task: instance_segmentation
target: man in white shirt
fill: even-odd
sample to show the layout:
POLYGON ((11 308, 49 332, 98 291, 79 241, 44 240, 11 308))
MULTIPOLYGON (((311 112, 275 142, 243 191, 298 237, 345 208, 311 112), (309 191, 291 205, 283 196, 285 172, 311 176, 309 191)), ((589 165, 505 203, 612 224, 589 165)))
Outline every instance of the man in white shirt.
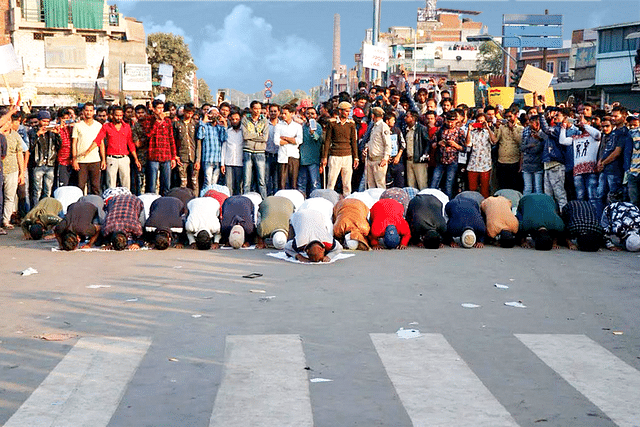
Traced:
POLYGON ((287 184, 289 180, 291 189, 297 189, 297 182, 299 167, 299 146, 302 142, 303 138, 302 133, 302 125, 292 120, 295 113, 295 107, 291 105, 286 105, 282 107, 282 116, 283 120, 276 124, 274 140, 279 146, 278 155, 280 182, 279 188, 284 189, 288 188, 287 184))
POLYGON ((82 112, 82 120, 74 126, 72 136, 72 163, 73 167, 78 173, 78 187, 84 191, 85 185, 89 185, 86 193, 100 195, 100 185, 101 171, 106 169, 105 147, 102 143, 99 148, 93 142, 98 135, 102 127, 102 124, 94 120, 94 106, 91 102, 87 102, 84 106, 82 112))
POLYGON ((329 262, 343 250, 341 244, 334 239, 332 230, 328 231, 325 222, 325 218, 321 212, 313 209, 305 209, 292 214, 290 221, 290 229, 293 233, 284 248, 285 252, 288 256, 296 258, 299 262, 329 262))
POLYGON ((238 195, 242 193, 243 165, 243 137, 241 127, 241 118, 239 112, 233 111, 230 115, 229 126, 227 130, 227 140, 222 144, 221 165, 221 172, 225 175, 226 185, 229 189, 231 195, 238 195))
POLYGON ((391 151, 391 134, 389 126, 383 121, 384 111, 381 107, 374 107, 372 110, 374 123, 367 146, 366 166, 367 184, 368 188, 386 188, 386 175, 388 163, 391 151))
POLYGON ((209 197, 193 198, 187 205, 189 213, 185 225, 188 241, 191 246, 201 250, 206 250, 212 248, 212 238, 217 246, 220 239, 220 223, 219 219, 220 209, 220 204, 215 198, 209 197))

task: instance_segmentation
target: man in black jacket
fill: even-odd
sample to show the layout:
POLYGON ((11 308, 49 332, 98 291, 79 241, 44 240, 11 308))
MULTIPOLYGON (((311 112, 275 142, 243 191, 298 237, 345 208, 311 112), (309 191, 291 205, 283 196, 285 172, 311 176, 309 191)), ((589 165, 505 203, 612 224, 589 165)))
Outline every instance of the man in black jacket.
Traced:
POLYGON ((407 185, 421 190, 428 187, 427 162, 429 158, 430 141, 428 131, 426 127, 418 122, 419 114, 415 111, 409 111, 405 117, 406 126, 403 133, 406 144, 407 168, 407 185))

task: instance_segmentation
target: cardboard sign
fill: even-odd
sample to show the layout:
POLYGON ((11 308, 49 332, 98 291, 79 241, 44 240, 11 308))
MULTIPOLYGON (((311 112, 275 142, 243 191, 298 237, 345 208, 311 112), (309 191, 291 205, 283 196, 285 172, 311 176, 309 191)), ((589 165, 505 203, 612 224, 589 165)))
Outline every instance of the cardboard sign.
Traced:
POLYGON ((161 76, 173 77, 173 67, 172 65, 161 63, 163 64, 159 64, 159 69, 158 74, 161 76))
POLYGON ((0 46, 0 74, 7 74, 13 71, 22 71, 22 67, 20 62, 18 59, 12 44, 8 44, 6 45, 0 46))
POLYGON ((375 46, 366 44, 363 47, 363 66, 367 68, 378 70, 383 72, 387 72, 387 65, 389 57, 388 54, 388 48, 383 45, 379 45, 375 46))
POLYGON ((461 82, 456 84, 456 99, 457 105, 465 104, 469 107, 476 107, 475 96, 475 82, 461 82))
MULTIPOLYGON (((555 106, 556 104, 554 91, 552 87, 549 87, 546 92, 545 95, 545 104, 548 106, 555 106)), ((533 106, 533 93, 526 93, 528 94, 524 94, 525 105, 529 107, 533 106)))
POLYGON ((527 64, 518 86, 523 89, 540 94, 546 93, 547 90, 553 78, 553 74, 527 64))
POLYGON ((515 97, 515 88, 511 87, 493 87, 489 89, 488 98, 489 104, 493 106, 502 105, 505 109, 509 108, 514 101, 515 97))

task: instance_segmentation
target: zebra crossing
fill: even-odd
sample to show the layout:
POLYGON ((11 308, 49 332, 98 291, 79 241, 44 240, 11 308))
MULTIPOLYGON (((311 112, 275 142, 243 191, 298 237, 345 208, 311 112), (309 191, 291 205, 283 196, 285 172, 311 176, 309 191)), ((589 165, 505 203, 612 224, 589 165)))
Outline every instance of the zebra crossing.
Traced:
MULTIPOLYGON (((442 334, 431 333, 412 339, 401 339, 395 334, 373 333, 368 336, 413 426, 445 426, 504 427, 519 426, 518 422, 483 383, 442 334)), ((300 367, 306 366, 303 342, 299 334, 277 335, 231 335, 226 337, 223 375, 211 411, 208 427, 285 427, 313 427, 314 422, 309 373, 300 367)), ((149 337, 134 338, 81 338, 6 423, 4 427, 107 427, 152 342, 149 337)), ((539 334, 515 334, 517 339, 547 366, 604 413, 617 425, 624 427, 640 427, 640 372, 585 335, 539 334)))

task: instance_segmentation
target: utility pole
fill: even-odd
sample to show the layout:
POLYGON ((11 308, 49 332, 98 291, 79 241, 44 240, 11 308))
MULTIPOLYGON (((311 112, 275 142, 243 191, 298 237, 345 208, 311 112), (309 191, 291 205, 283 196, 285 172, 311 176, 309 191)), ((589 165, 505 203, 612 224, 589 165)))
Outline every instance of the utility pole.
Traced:
MULTIPOLYGON (((373 0, 373 16, 372 39, 372 45, 375 46, 377 45, 379 36, 381 0, 373 0)), ((376 79, 377 81, 378 75, 378 71, 371 69, 371 79, 373 85, 377 84, 376 79)))
MULTIPOLYGON (((543 48, 543 53, 541 67, 544 71, 547 71, 547 47, 543 48)), ((545 9, 545 15, 548 15, 549 13, 548 9, 545 9)))

